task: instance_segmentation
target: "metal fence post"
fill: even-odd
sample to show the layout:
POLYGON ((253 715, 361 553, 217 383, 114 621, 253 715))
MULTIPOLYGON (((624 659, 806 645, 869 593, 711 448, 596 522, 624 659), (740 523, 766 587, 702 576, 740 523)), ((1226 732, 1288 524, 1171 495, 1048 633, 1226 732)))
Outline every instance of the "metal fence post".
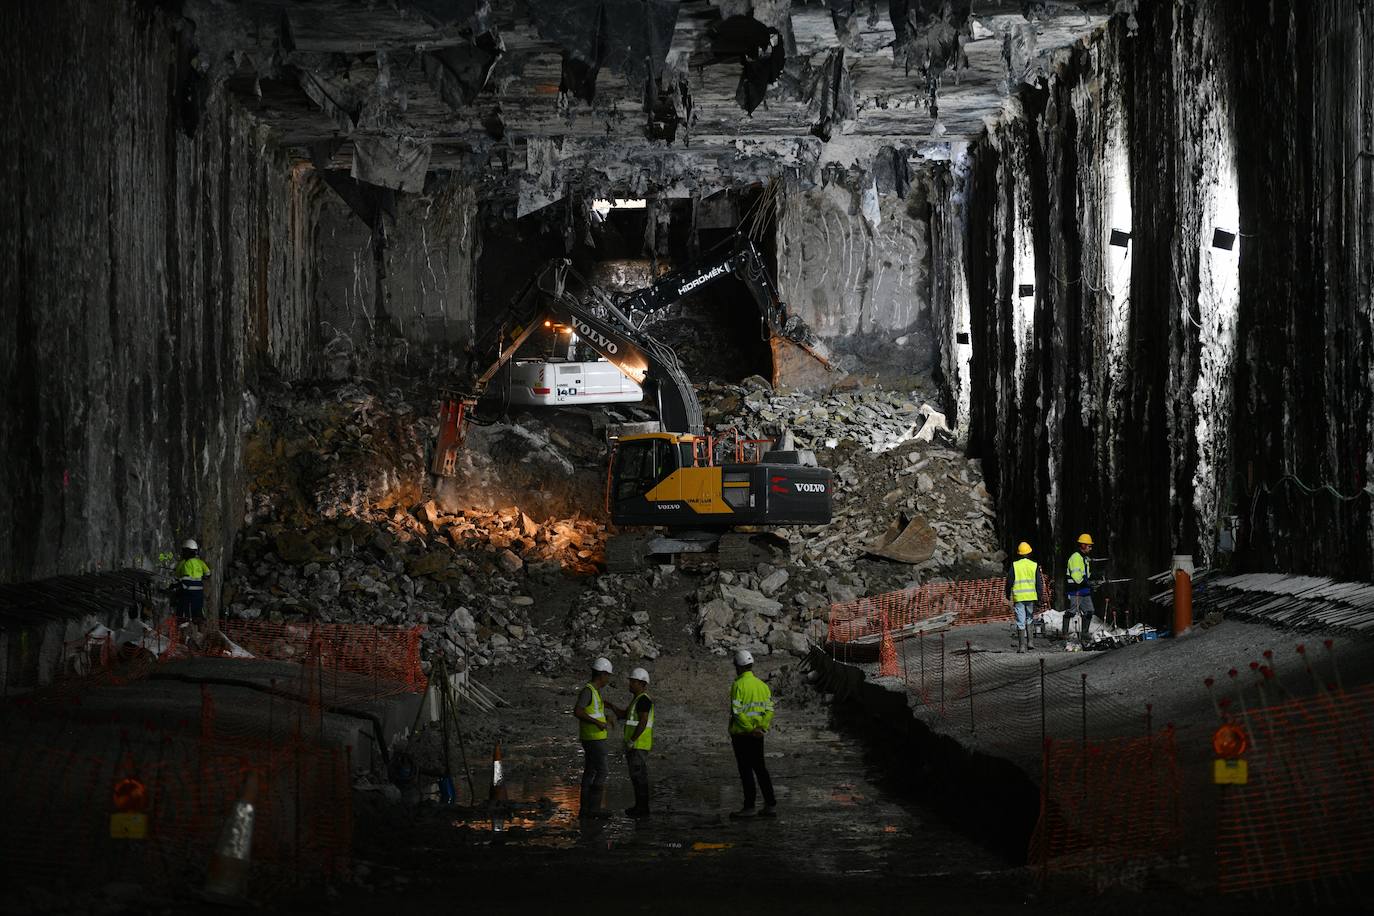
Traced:
POLYGON ((971 732, 976 731, 973 703, 973 694, 971 664, 971 641, 966 641, 966 658, 967 684, 970 726, 971 732))
POLYGON ((940 643, 941 653, 940 678, 941 697, 940 702, 940 712, 943 717, 945 709, 945 634, 941 633, 940 643))
POLYGON ((1044 746, 1046 738, 1045 693, 1045 661, 1043 655, 1039 660, 1040 702, 1040 726, 1042 747, 1044 746))

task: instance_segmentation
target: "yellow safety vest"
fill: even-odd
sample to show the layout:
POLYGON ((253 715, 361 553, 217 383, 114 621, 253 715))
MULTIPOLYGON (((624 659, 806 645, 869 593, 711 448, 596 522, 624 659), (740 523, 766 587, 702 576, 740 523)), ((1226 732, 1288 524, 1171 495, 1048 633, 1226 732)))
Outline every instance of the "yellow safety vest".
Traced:
POLYGON ((624 724, 624 738, 627 749, 642 750, 646 751, 651 750, 653 742, 653 732, 655 716, 655 710, 647 693, 643 693, 635 696, 631 701, 624 724), (634 734, 639 724, 638 714, 636 708, 641 697, 649 699, 651 704, 644 730, 636 740, 634 734))
MULTIPOLYGON (((591 694, 591 702, 583 709, 587 714, 604 722, 605 716, 603 701, 600 693, 596 686, 590 682, 585 685, 591 694)), ((579 720, 579 729, 580 739, 584 741, 605 740, 608 736, 606 728, 597 726, 583 720, 579 720)))
POLYGON ((745 671, 733 682, 731 690, 731 718, 729 728, 731 734, 747 734, 757 729, 769 729, 773 718, 774 707, 769 686, 755 676, 752 671, 745 671))
POLYGON ((1090 560, 1077 551, 1069 557, 1067 568, 1069 582, 1074 585, 1083 585, 1090 575, 1090 560))
POLYGON ((1035 602, 1037 598, 1037 588, 1038 564, 1030 559, 1020 559, 1013 563, 1013 577, 1012 598, 1014 602, 1035 602))
POLYGON ((199 590, 203 589, 203 578, 210 573, 210 568, 199 557, 192 557, 180 561, 175 568, 175 574, 178 578, 183 589, 199 590))

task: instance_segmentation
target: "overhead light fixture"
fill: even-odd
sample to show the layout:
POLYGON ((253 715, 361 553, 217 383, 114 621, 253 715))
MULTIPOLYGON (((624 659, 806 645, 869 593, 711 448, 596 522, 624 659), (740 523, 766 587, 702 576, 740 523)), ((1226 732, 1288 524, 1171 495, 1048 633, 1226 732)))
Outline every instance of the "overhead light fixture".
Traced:
POLYGON ((1020 284, 1018 288, 1018 296, 1021 298, 1026 298, 1034 295, 1034 284, 1020 284))
POLYGON ((964 331, 956 332, 956 342, 959 344, 970 344, 970 336, 968 332, 964 331))
POLYGON ((1112 246, 1126 248, 1131 240, 1131 232, 1114 228, 1110 232, 1109 244, 1112 246))
POLYGON ((1237 235, 1237 233, 1224 230, 1219 228, 1215 228, 1212 243, 1212 247, 1225 250, 1232 250, 1234 246, 1237 235))

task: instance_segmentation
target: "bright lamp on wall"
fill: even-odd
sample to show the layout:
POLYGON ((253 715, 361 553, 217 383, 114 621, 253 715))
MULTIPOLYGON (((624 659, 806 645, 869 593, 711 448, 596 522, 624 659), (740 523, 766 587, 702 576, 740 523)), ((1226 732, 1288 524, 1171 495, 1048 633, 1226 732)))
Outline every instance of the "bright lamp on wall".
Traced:
POLYGON ((1109 245, 1124 248, 1128 247, 1132 234, 1128 231, 1114 228, 1110 230, 1109 245))
POLYGON ((1033 284, 1020 284, 1018 287, 1018 298, 1024 298, 1033 297, 1035 288, 1033 284))
POLYGON ((1212 242, 1212 247, 1225 250, 1232 250, 1236 241, 1237 233, 1215 227, 1212 242))

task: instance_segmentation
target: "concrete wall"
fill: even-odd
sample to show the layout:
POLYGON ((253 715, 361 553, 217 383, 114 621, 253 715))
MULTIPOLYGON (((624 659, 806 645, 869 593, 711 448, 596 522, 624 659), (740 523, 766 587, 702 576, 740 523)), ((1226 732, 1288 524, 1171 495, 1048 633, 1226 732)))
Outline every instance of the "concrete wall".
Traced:
POLYGON ((877 197, 881 218, 876 228, 860 213, 860 194, 836 182, 815 190, 788 189, 778 197, 778 282, 783 299, 837 353, 858 357, 861 371, 886 375, 925 373, 934 367, 939 354, 930 305, 930 233, 923 186, 917 185, 905 201, 889 193, 877 197))
POLYGON ((963 225, 971 340, 968 353, 946 351, 956 393, 968 401, 971 444, 998 493, 1004 531, 1010 540, 1030 539, 1058 569, 1069 541, 1081 530, 1093 531, 1116 561, 1112 575, 1159 572, 1175 550, 1218 561, 1217 528, 1227 516, 1239 516, 1243 531, 1237 565, 1368 579, 1374 542, 1366 484, 1371 480, 1371 372, 1374 368, 1374 160, 1359 153, 1374 147, 1374 11, 1356 0, 1330 2, 1213 0, 1187 5, 1141 2, 1138 35, 1118 16, 1099 40, 1061 55, 1046 86, 1026 91, 953 173, 943 221, 963 225), (1217 228, 1242 233, 1230 252, 1211 246, 1217 228), (1129 249, 1107 245, 1112 227, 1131 231, 1129 249))
POLYGON ((193 137, 183 132, 196 88, 176 81, 187 51, 161 15, 140 4, 57 1, 0 4, 0 72, 6 128, 0 137, 0 362, 0 582, 139 563, 191 535, 202 541, 209 563, 219 572, 244 508, 239 479, 241 429, 253 414, 244 384, 264 371, 293 378, 312 368, 311 260, 315 183, 293 171, 249 118, 215 97, 200 112, 193 137))
POLYGON ((449 369, 474 335, 474 270, 480 247, 475 193, 457 178, 432 177, 424 194, 401 196, 394 222, 387 216, 380 268, 369 227, 351 213, 341 199, 330 193, 322 204, 317 242, 319 280, 317 298, 325 354, 323 370, 335 379, 365 373, 382 364, 449 369))

